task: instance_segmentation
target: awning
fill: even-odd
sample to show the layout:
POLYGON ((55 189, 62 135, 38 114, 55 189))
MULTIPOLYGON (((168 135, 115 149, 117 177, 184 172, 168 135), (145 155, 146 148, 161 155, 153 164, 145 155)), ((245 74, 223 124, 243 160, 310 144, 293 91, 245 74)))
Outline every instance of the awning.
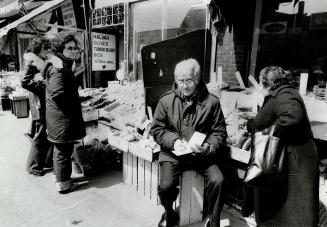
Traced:
POLYGON ((8 18, 14 16, 18 15, 21 9, 23 4, 26 10, 29 11, 43 4, 45 2, 36 2, 24 0, 5 0, 1 2, 0 3, 0 19, 8 18))
POLYGON ((0 4, 0 17, 9 17, 17 14, 18 13, 21 6, 21 5, 20 1, 16 0, 12 1, 5 1, 0 4))
POLYGON ((43 4, 43 5, 37 8, 26 15, 13 22, 6 26, 0 29, 0 37, 1 37, 7 34, 9 30, 10 30, 25 22, 30 20, 39 15, 48 11, 51 11, 58 7, 64 0, 53 0, 43 4))

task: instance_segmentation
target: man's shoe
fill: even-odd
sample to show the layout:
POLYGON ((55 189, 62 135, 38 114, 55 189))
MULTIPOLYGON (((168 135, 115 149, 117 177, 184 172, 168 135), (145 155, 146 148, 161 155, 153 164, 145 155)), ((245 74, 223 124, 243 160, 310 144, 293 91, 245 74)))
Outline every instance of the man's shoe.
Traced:
POLYGON ((203 226, 206 227, 210 227, 211 217, 208 216, 204 218, 203 222, 203 226))
POLYGON ((35 176, 44 176, 45 175, 45 171, 41 170, 32 169, 28 171, 30 175, 31 174, 35 176))
POLYGON ((79 184, 75 183, 74 182, 70 188, 65 190, 59 191, 60 194, 65 194, 69 193, 73 191, 77 188, 78 188, 79 184))
POLYGON ((158 227, 167 227, 166 217, 166 213, 165 211, 162 215, 162 216, 159 222, 158 227))
POLYGON ((177 212, 173 210, 174 211, 169 212, 169 213, 168 217, 166 212, 163 213, 163 214, 159 222, 158 227, 175 227, 179 226, 179 217, 177 212))

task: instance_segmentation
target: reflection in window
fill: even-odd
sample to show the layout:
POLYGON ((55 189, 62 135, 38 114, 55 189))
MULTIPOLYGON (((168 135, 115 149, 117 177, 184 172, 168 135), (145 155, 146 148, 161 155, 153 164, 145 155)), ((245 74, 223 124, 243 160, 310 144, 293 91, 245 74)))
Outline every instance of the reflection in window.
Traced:
POLYGON ((133 79, 142 79, 141 56, 141 49, 143 46, 169 39, 185 33, 200 29, 204 29, 206 26, 206 5, 202 5, 202 0, 151 0, 149 1, 139 2, 131 4, 129 41, 130 45, 129 50, 129 71, 135 75, 133 79))
POLYGON ((262 11, 261 24, 258 47, 258 52, 256 66, 256 76, 262 68, 271 65, 277 65, 294 72, 294 78, 298 83, 300 73, 305 72, 309 72, 309 88, 318 83, 318 79, 313 72, 317 66, 315 65, 320 64, 323 69, 324 73, 323 79, 320 78, 319 80, 327 81, 327 8, 327 1, 323 0, 313 0, 297 1, 294 5, 294 0, 291 2, 279 3, 274 11, 268 1, 264 1, 262 11))

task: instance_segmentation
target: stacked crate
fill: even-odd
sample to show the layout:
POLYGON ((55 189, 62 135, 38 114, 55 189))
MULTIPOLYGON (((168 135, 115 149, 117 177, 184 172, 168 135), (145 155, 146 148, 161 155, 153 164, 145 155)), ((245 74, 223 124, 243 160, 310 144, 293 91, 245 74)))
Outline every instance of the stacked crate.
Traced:
POLYGON ((28 97, 24 96, 19 96, 9 95, 10 102, 11 108, 12 113, 18 118, 27 118, 29 115, 29 106, 28 97))

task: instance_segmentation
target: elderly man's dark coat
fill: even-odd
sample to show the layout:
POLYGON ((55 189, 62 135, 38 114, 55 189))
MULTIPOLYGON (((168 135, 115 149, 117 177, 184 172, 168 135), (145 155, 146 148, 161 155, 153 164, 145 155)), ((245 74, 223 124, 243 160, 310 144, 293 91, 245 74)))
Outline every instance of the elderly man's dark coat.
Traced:
MULTIPOLYGON (((196 93, 192 98, 192 104, 188 105, 186 99, 177 88, 177 84, 174 84, 171 91, 163 95, 159 101, 155 112, 151 130, 152 133, 156 142, 161 145, 161 153, 159 157, 159 161, 174 161, 177 157, 172 152, 176 139, 184 139, 188 141, 196 130, 207 135, 205 142, 212 144, 215 151, 219 151, 227 136, 226 129, 226 125, 218 97, 208 92, 207 88, 202 80, 200 80, 196 93)), ((206 157, 206 160, 215 161, 210 157, 206 157)))
POLYGON ((48 133, 48 138, 51 142, 58 143, 73 142, 82 138, 86 135, 84 122, 82 117, 81 104, 79 97, 78 90, 71 67, 73 62, 61 56, 56 56, 60 58, 62 67, 56 67, 56 64, 48 64, 46 72, 46 122, 48 133))
POLYGON ((285 144, 288 157, 288 176, 286 185, 275 185, 274 189, 268 192, 255 188, 254 204, 255 208, 256 216, 259 226, 297 226, 306 227, 317 226, 319 213, 319 196, 318 192, 319 188, 318 173, 318 155, 316 147, 314 143, 311 128, 303 100, 297 91, 290 86, 281 86, 269 94, 265 99, 261 109, 258 113, 255 120, 255 131, 261 131, 276 123, 276 130, 274 135, 280 137, 285 144), (287 198, 285 204, 278 204, 282 195, 279 194, 284 186, 287 188, 287 198))

